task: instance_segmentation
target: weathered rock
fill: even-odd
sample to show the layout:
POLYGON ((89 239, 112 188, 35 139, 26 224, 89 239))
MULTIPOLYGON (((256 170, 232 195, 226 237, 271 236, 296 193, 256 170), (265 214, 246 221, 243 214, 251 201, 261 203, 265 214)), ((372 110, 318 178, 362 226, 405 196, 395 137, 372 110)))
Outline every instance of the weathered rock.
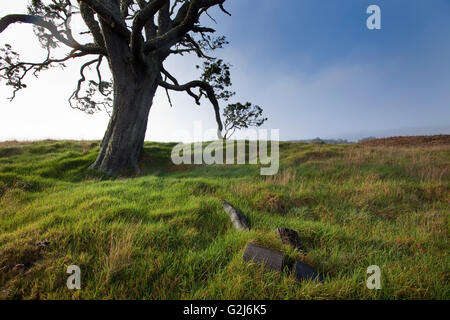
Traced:
POLYGON ((249 228, 250 230, 248 221, 246 218, 243 213, 236 209, 227 202, 228 201, 222 200, 223 206, 226 213, 227 213, 230 218, 233 225, 236 229, 243 230, 247 230, 248 232, 249 228))
POLYGON ((23 264, 17 264, 11 269, 14 271, 21 272, 25 270, 25 265, 23 264))
POLYGON ((5 289, 1 289, 0 293, 1 292, 3 294, 9 294, 10 290, 5 289))
POLYGON ((282 243, 289 245, 299 250, 302 250, 301 243, 297 232, 293 230, 285 228, 277 228, 277 232, 279 236, 282 243))
POLYGON ((322 276, 309 266, 299 261, 296 261, 293 266, 293 271, 296 278, 300 281, 312 279, 313 280, 317 280, 321 282, 325 281, 324 280, 322 276))
POLYGON ((36 243, 36 246, 40 249, 42 249, 47 247, 51 244, 50 243, 49 241, 40 241, 36 243))
POLYGON ((283 267, 284 254, 282 252, 266 248, 256 245, 252 243, 248 243, 243 256, 244 261, 252 261, 256 263, 262 263, 265 267, 267 269, 275 270, 281 272, 283 267))

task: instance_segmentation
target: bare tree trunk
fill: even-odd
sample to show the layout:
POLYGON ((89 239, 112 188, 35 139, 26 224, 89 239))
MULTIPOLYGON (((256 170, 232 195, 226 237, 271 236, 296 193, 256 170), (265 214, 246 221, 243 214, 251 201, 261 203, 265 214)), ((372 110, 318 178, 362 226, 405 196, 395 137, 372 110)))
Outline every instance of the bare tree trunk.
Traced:
POLYGON ((116 85, 115 92, 113 111, 110 121, 101 145, 100 152, 95 162, 91 168, 104 172, 109 175, 116 174, 120 174, 124 169, 133 168, 139 173, 138 161, 143 147, 149 114, 158 85, 159 76, 157 71, 148 75, 128 77, 122 77, 122 81, 116 85))
POLYGON ((101 144, 99 154, 95 162, 91 165, 92 169, 101 171, 109 175, 120 174, 123 170, 131 168, 139 173, 138 161, 143 147, 150 109, 160 80, 159 60, 157 56, 148 56, 145 61, 135 61, 127 44, 120 36, 110 30, 109 26, 104 21, 100 21, 105 39, 105 44, 108 50, 108 60, 114 80, 114 97, 113 110, 109 124, 101 144))

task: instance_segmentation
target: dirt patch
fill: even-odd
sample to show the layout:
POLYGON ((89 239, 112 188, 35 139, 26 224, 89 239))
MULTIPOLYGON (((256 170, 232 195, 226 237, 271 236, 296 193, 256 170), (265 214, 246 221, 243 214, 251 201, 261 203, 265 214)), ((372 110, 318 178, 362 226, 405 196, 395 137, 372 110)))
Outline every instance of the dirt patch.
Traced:
POLYGON ((380 146, 403 147, 421 147, 450 145, 450 135, 435 135, 433 136, 403 136, 393 137, 378 139, 371 140, 358 143, 358 145, 367 146, 380 146))

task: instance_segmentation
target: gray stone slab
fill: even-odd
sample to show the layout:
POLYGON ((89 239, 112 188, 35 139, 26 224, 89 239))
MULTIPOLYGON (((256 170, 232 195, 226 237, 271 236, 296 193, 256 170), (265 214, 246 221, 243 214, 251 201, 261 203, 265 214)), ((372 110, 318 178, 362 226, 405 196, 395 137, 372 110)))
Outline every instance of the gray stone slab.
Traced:
POLYGON ((317 280, 321 282, 325 281, 324 280, 322 276, 323 275, 318 274, 314 269, 307 265, 299 261, 296 261, 293 266, 293 271, 296 278, 300 281, 312 279, 313 280, 317 280))
POLYGON ((248 262, 252 261, 256 263, 262 263, 266 269, 274 270, 282 272, 284 256, 282 252, 266 248, 256 245, 252 243, 248 243, 243 256, 244 261, 248 262))
POLYGON ((233 225, 236 229, 243 230, 247 230, 248 232, 249 228, 250 230, 248 221, 246 218, 243 213, 236 209, 230 204, 226 201, 222 199, 222 203, 225 211, 228 215, 230 218, 233 225))

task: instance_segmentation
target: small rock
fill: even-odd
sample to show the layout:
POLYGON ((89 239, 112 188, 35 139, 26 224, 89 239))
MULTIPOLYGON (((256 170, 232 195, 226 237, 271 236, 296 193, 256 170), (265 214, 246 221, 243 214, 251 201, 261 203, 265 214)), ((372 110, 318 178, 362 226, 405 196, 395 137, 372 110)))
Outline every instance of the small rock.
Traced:
POLYGON ((0 291, 0 298, 1 296, 3 300, 5 298, 9 295, 10 291, 10 290, 3 288, 0 291))
POLYGON ((243 230, 247 230, 248 232, 249 228, 250 230, 248 221, 246 218, 243 213, 231 206, 232 205, 227 202, 228 201, 222 200, 223 206, 226 213, 227 213, 230 218, 233 225, 236 229, 243 230))
POLYGON ((38 241, 40 242, 36 243, 36 246, 41 249, 48 247, 50 244, 50 242, 48 241, 38 241))
POLYGON ((297 232, 293 230, 285 228, 277 228, 277 232, 279 236, 282 243, 290 245, 293 247, 299 249, 297 250, 302 250, 301 243, 297 232))
POLYGON ((317 280, 321 282, 324 282, 323 276, 319 274, 313 269, 309 266, 299 261, 296 261, 293 266, 293 271, 296 278, 300 281, 311 279, 313 280, 317 280))
POLYGON ((12 270, 15 271, 23 271, 25 269, 25 265, 23 264, 16 264, 13 268, 12 270))
POLYGON ((282 252, 266 248, 256 245, 252 243, 248 243, 244 253, 243 258, 246 262, 252 261, 256 263, 263 263, 266 269, 275 270, 281 272, 283 267, 284 254, 282 252))

